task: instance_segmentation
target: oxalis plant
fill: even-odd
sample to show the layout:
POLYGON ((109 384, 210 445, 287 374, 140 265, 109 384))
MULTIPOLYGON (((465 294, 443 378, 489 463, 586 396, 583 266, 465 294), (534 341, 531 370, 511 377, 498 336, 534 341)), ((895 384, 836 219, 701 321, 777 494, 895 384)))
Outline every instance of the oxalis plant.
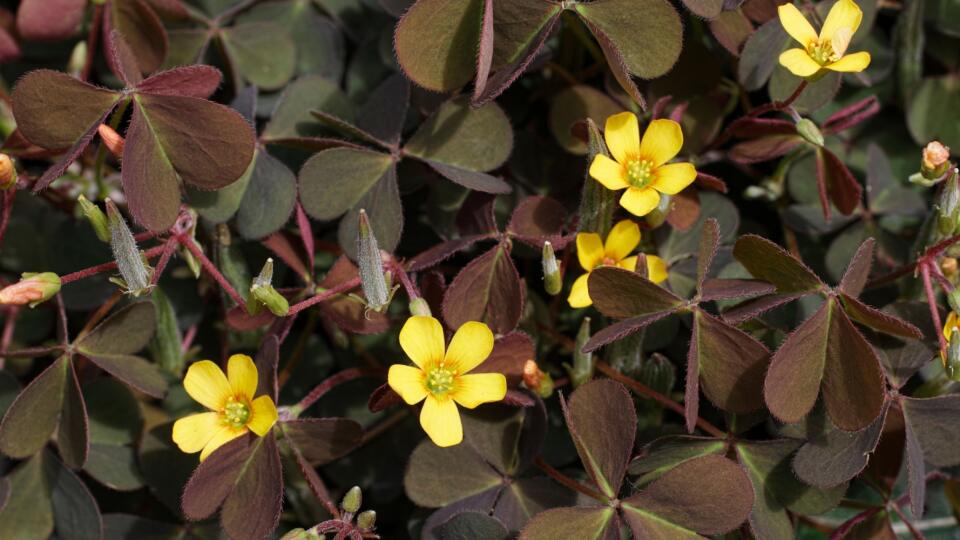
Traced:
POLYGON ((0 6, 0 539, 471 539, 948 539, 960 528, 960 183, 955 150, 960 147, 960 13, 954 0, 24 0, 0 6))

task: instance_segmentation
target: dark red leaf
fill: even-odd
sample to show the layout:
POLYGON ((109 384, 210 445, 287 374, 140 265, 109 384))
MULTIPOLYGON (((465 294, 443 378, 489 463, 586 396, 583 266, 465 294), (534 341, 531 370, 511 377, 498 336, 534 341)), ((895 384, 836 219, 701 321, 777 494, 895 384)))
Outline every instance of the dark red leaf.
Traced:
POLYGON ((697 261, 697 291, 702 293, 703 285, 718 250, 720 241, 719 228, 717 221, 713 218, 708 218, 704 223, 699 245, 697 261))
POLYGON ((561 400, 569 430, 585 468, 595 484, 602 493, 610 497, 616 497, 622 483, 633 448, 637 419, 632 399, 626 389, 619 383, 609 379, 597 379, 584 384, 573 393, 569 401, 561 400))
POLYGON ((592 336, 582 348, 582 352, 586 353, 590 353, 617 340, 623 339, 660 320, 674 313, 675 309, 668 309, 668 310, 656 312, 619 321, 604 328, 592 336))
POLYGON ((791 135, 773 135, 763 136, 736 144, 729 151, 729 157, 734 161, 744 164, 751 164, 771 160, 785 155, 804 142, 803 138, 795 133, 791 135))
POLYGON ((384 383, 372 392, 368 400, 368 409, 372 412, 376 413, 401 404, 404 403, 401 397, 394 391, 390 388, 388 384, 384 383))
POLYGON ((831 303, 828 301, 811 317, 794 330, 773 355, 764 383, 764 399, 772 415, 785 423, 794 423, 800 421, 813 407, 818 396, 827 354, 828 340, 830 336, 831 303))
POLYGON ((712 403, 721 409, 740 414, 757 410, 763 406, 762 396, 757 390, 762 387, 770 352, 763 344, 748 334, 701 310, 697 310, 694 315, 694 332, 690 349, 698 359, 700 377, 704 394, 712 403))
POLYGON ((773 293, 775 289, 775 285, 762 281, 754 280, 732 279, 706 279, 701 288, 701 302, 705 302, 715 300, 725 300, 748 297, 753 297, 773 293))
POLYGON ((864 304, 855 298, 841 292, 840 296, 845 311, 852 319, 873 329, 887 334, 909 339, 922 339, 923 333, 915 326, 908 322, 864 304))
POLYGON ((514 331, 496 340, 490 356, 471 372, 476 373, 502 373, 507 379, 508 387, 518 387, 522 379, 525 361, 535 359, 535 351, 533 341, 527 334, 514 331))
POLYGON ((744 322, 760 315, 767 311, 771 310, 795 300, 804 297, 808 293, 800 292, 802 293, 786 294, 782 295, 776 294, 772 294, 745 301, 723 312, 722 316, 724 320, 732 324, 738 324, 744 322))
POLYGON ((733 252, 734 257, 756 278, 766 281, 775 285, 777 294, 786 294, 804 292, 812 292, 825 286, 816 274, 791 254, 772 242, 760 236, 750 234, 740 237, 736 242, 733 252))
POLYGON ((831 323, 823 379, 823 397, 827 412, 836 425, 841 429, 847 431, 858 431, 870 425, 880 414, 884 399, 885 383, 879 361, 874 350, 852 323, 843 310, 832 301, 827 302, 832 306, 831 323))
MULTIPOLYGON (((229 484, 233 488, 224 502, 221 514, 221 524, 225 532, 230 538, 238 540, 260 540, 269 536, 276 529, 283 506, 283 479, 279 453, 273 433, 259 439, 260 444, 254 447, 253 453, 244 465, 237 478, 229 484)), ((213 454, 206 459, 212 459, 213 454)))
POLYGON ((260 439, 251 434, 237 438, 220 447, 199 464, 184 488, 182 499, 182 509, 187 519, 197 521, 212 516, 232 491, 238 475, 259 446, 260 439))
POLYGON ((350 452, 360 444, 363 434, 363 428, 354 421, 343 418, 310 418, 287 421, 282 423, 282 431, 291 444, 296 446, 300 452, 308 462, 315 466, 326 464, 350 452))
POLYGON ((156 73, 137 85, 136 91, 140 93, 194 97, 203 99, 207 99, 214 93, 221 83, 222 75, 219 70, 213 67, 204 65, 193 65, 179 67, 156 73))
POLYGON ((82 20, 87 4, 87 0, 23 0, 17 12, 17 31, 22 38, 33 41, 58 41, 71 36, 77 31, 82 20))
POLYGON ((457 212, 455 221, 457 230, 461 237, 485 234, 494 235, 499 232, 494 208, 496 200, 496 195, 474 191, 471 191, 467 196, 457 212))
POLYGON ((796 126, 793 122, 783 119, 765 118, 747 116, 736 119, 727 129, 727 135, 745 139, 751 139, 765 136, 776 135, 797 135, 796 126))
POLYGON ((277 337, 273 335, 268 335, 263 341, 255 357, 255 363, 258 373, 258 384, 255 396, 266 395, 270 396, 275 404, 278 403, 278 384, 277 373, 279 358, 279 341, 277 337))
POLYGON ((56 441, 63 462, 70 468, 81 469, 86 463, 90 448, 88 432, 88 417, 84 399, 75 370, 72 364, 68 366, 67 380, 64 388, 63 401, 56 441))
MULTIPOLYGON (((826 148, 819 148, 817 152, 817 174, 820 185, 824 186, 833 204, 845 215, 851 215, 861 203, 862 190, 861 186, 846 166, 836 155, 826 148)), ((821 202, 824 206, 824 216, 829 222, 829 206, 821 202)))
MULTIPOLYGON (((338 295, 320 304, 321 309, 325 315, 329 317, 342 329, 349 332, 360 334, 370 334, 384 332, 391 324, 387 314, 368 310, 362 302, 344 295, 338 295)), ((345 256, 341 256, 334 264, 320 283, 322 287, 329 288, 358 277, 358 268, 345 256)))
POLYGON ((475 171, 436 161, 426 159, 422 160, 442 176, 460 185, 480 192, 497 194, 510 193, 512 190, 511 186, 501 179, 486 173, 475 171))
POLYGON ((136 86, 143 80, 143 76, 132 49, 118 32, 115 29, 108 43, 107 60, 108 65, 115 75, 123 81, 128 88, 132 88, 136 86))
POLYGON ((139 224, 150 230, 163 230, 173 225, 179 213, 181 196, 179 178, 162 145, 145 114, 141 105, 134 103, 132 120, 126 134, 126 139, 123 152, 122 184, 131 214, 139 224))
POLYGON ((960 445, 960 422, 956 422, 960 415, 960 394, 950 394, 926 399, 904 397, 901 402, 906 423, 911 426, 923 451, 923 459, 938 467, 948 467, 960 464, 960 454, 957 450, 960 445))
POLYGON ((541 196, 531 196, 522 200, 515 208, 507 228, 507 232, 538 248, 542 247, 544 241, 551 241, 557 249, 562 248, 561 234, 566 220, 567 212, 563 205, 552 198, 541 196))
MULTIPOLYGON (((907 473, 907 489, 909 494, 911 511, 918 518, 922 517, 925 503, 926 477, 925 456, 915 431, 904 407, 905 431, 905 450, 907 473)), ((954 452, 957 447, 953 446, 954 452)))
POLYGON ((519 540, 555 540, 559 538, 592 538, 598 540, 611 540, 619 538, 619 526, 616 514, 612 509, 603 507, 565 507, 550 509, 540 513, 527 523, 520 533, 519 540))
POLYGON ((0 451, 13 458, 25 458, 37 453, 44 447, 58 426, 64 395, 68 381, 68 370, 72 371, 68 357, 61 357, 44 370, 27 385, 17 396, 7 410, 0 425, 0 451))
POLYGON ((606 316, 617 318, 626 318, 674 310, 684 302, 679 297, 634 272, 616 267, 599 267, 590 272, 588 280, 589 295, 597 309, 606 316))
POLYGON ((5 63, 10 62, 20 57, 21 51, 19 46, 13 36, 4 29, 0 28, 0 63, 5 63))
POLYGON ((695 181, 697 185, 702 188, 708 189, 722 193, 727 193, 728 189, 727 184, 721 179, 715 176, 705 173, 701 171, 697 171, 697 176, 695 181))
POLYGON ((865 121, 880 111, 880 103, 876 96, 871 96, 844 108, 831 115, 820 127, 825 135, 830 135, 853 127, 865 121))
POLYGON ((838 287, 839 291, 854 298, 858 298, 864 287, 869 277, 873 259, 873 250, 875 242, 872 237, 865 240, 860 246, 850 261, 838 287))
POLYGON ((857 476, 866 466, 880 439, 889 405, 885 405, 882 414, 866 429, 856 432, 848 432, 839 430, 830 425, 821 433, 814 434, 798 451, 793 460, 793 469, 799 478, 810 485, 825 489, 839 485, 857 476))
POLYGON ((449 327, 455 329, 469 321, 482 321, 487 323, 496 334, 506 334, 516 327, 522 314, 524 302, 524 291, 519 275, 510 255, 510 251, 505 244, 499 244, 490 250, 472 261, 460 271, 447 289, 444 299, 442 309, 445 321, 449 327))
POLYGON ((584 19, 583 21, 596 38, 607 61, 607 64, 614 77, 628 95, 639 105, 642 110, 646 110, 646 102, 632 78, 627 66, 626 60, 617 46, 609 36, 594 24, 584 19))
POLYGON ((412 272, 420 271, 431 267, 474 245, 477 242, 491 237, 487 234, 482 234, 463 237, 443 242, 428 249, 408 260, 406 264, 408 270, 412 272))
POLYGON ((115 30, 128 42, 140 68, 145 73, 151 73, 161 66, 166 56, 168 43, 166 31, 156 13, 142 0, 116 0, 108 3, 104 11, 103 38, 105 47, 111 48, 115 30))

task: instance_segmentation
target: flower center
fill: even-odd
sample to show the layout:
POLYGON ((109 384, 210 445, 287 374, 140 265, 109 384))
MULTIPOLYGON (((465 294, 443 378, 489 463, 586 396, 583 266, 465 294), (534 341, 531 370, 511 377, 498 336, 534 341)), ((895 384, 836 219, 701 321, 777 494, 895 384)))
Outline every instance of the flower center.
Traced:
POLYGON ((607 256, 605 256, 602 260, 600 266, 616 266, 618 262, 618 261, 611 257, 607 256))
POLYGON ((426 387, 436 398, 444 395, 453 390, 456 373, 440 364, 427 372, 425 383, 426 387))
POLYGON ((653 165, 651 161, 637 158, 628 162, 626 166, 627 178, 630 184, 637 188, 641 188, 645 187, 651 183, 653 179, 653 165))
POLYGON ((807 51, 811 58, 821 65, 825 65, 839 60, 841 56, 835 49, 830 39, 824 39, 826 40, 812 41, 807 47, 807 51))
POLYGON ((235 428, 239 428, 245 426, 250 416, 250 409, 246 403, 238 401, 234 397, 230 397, 224 408, 223 414, 225 423, 235 428))

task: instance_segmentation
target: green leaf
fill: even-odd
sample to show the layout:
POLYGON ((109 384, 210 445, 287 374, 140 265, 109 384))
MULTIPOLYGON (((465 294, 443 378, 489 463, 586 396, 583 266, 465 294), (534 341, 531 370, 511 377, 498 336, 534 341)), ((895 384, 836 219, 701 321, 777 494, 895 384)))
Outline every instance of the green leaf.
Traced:
POLYGON ((6 477, 10 483, 10 496, 6 504, 0 511, 0 537, 9 538, 48 538, 53 531, 54 523, 51 493, 54 480, 44 463, 50 456, 38 453, 27 460, 6 477))
POLYGON ((406 154, 432 162, 478 172, 486 172, 501 166, 509 157, 513 144, 513 132, 508 118, 500 107, 491 103, 478 108, 471 107, 467 98, 461 97, 446 102, 420 126, 404 147, 406 154))
POLYGON ((578 388, 572 395, 568 403, 561 401, 570 433, 585 468, 599 490, 608 497, 615 498, 619 492, 633 448, 637 421, 633 402, 628 392, 620 383, 606 379, 592 381, 578 388))
POLYGON ((586 540, 601 540, 609 537, 608 533, 611 522, 617 526, 616 515, 614 509, 607 507, 597 507, 591 508, 579 507, 577 508, 558 508, 547 510, 538 514, 525 526, 520 535, 520 540, 555 540, 559 538, 576 538, 586 540))
POLYGON ((683 28, 678 14, 669 2, 662 0, 600 0, 595 2, 575 4, 575 9, 596 34, 596 29, 605 35, 621 54, 629 73, 644 79, 653 79, 666 73, 678 60, 682 46, 683 28))
POLYGON ((130 304, 115 312, 94 328, 90 333, 78 340, 75 344, 79 351, 89 355, 102 354, 130 354, 138 352, 145 347, 153 336, 156 322, 156 317, 153 303, 149 301, 141 301, 130 304))
POLYGON ((506 540, 510 537, 509 532, 499 520, 484 513, 475 511, 466 511, 458 514, 446 521, 436 529, 436 535, 440 538, 452 540, 506 540))
POLYGON ((289 33, 289 27, 273 22, 249 22, 235 25, 221 30, 220 35, 225 51, 239 73, 249 82, 264 90, 274 90, 282 87, 293 77, 295 69, 296 47, 289 33))
POLYGON ((91 443, 116 446, 132 444, 139 439, 144 422, 140 409, 140 404, 133 394, 122 384, 110 378, 99 378, 84 385, 83 393, 89 417, 89 434, 91 443))
POLYGON ((596 124, 601 124, 610 116, 622 111, 622 106, 606 94, 588 85, 574 85, 558 93, 551 102, 549 119, 551 132, 561 146, 569 152, 581 155, 589 153, 587 144, 572 134, 571 129, 575 123, 591 119, 596 124))
POLYGON ((311 157, 303 166, 299 175, 300 199, 305 211, 313 218, 321 220, 335 219, 357 205, 371 188, 393 167, 394 161, 390 155, 364 149, 343 147, 324 150, 311 157))
POLYGON ((172 441, 172 421, 155 427, 145 434, 137 450, 141 474, 152 494, 177 516, 181 514, 180 498, 185 485, 198 462, 197 454, 184 454, 172 441))
POLYGON ((778 64, 779 54, 788 47, 792 40, 785 31, 778 18, 774 17, 762 25, 746 40, 741 53, 738 68, 738 79, 747 91, 754 91, 763 87, 770 78, 778 64))
POLYGON ((71 471, 65 467, 52 454, 45 454, 44 459, 44 466, 53 480, 52 487, 51 499, 57 536, 66 540, 86 540, 102 538, 103 526, 99 509, 97 502, 84 483, 71 471))
POLYGON ((25 458, 38 453, 46 444, 58 425, 68 381, 68 370, 72 369, 68 357, 62 356, 31 381, 17 397, 7 411, 0 426, 0 451, 13 458, 25 458))
POLYGON ((293 212, 297 195, 297 184, 296 177, 285 164, 272 156, 265 150, 257 150, 251 175, 240 204, 236 223, 237 229, 243 237, 250 239, 259 239, 275 232, 285 225, 293 212))
POLYGON ((394 44, 398 60, 406 75, 415 83, 429 90, 444 92, 463 86, 474 77, 483 0, 467 0, 452 2, 441 0, 419 0, 406 12, 397 25, 394 37, 394 44))
POLYGON ((960 107, 960 77, 948 75, 948 76, 925 78, 914 92, 907 108, 907 124, 914 139, 918 144, 923 145, 932 140, 938 140, 948 147, 960 149, 960 118, 956 115, 960 107))
POLYGON ((132 491, 141 489, 144 485, 138 469, 136 456, 132 447, 107 444, 91 444, 87 462, 84 467, 84 471, 103 485, 113 490, 120 491, 132 491))
POLYGON ((159 286, 153 289, 153 304, 155 309, 156 331, 149 344, 150 355, 161 369, 176 376, 182 374, 185 359, 181 349, 182 338, 174 307, 162 289, 159 286))
POLYGON ((348 121, 353 119, 353 108, 346 96, 334 82, 317 75, 308 75, 299 78, 286 87, 261 135, 261 140, 266 143, 275 143, 290 142, 319 136, 323 133, 321 127, 314 121, 310 111, 317 110, 327 112, 348 121))

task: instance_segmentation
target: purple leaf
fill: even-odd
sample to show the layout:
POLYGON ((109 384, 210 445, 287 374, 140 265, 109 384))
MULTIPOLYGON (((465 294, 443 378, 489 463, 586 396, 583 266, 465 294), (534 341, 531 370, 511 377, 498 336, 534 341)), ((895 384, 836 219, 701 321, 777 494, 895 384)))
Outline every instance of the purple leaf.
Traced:
POLYGON ((156 133, 150 126, 141 105, 135 103, 131 122, 126 134, 123 154, 122 183, 130 212, 139 224, 150 230, 163 230, 173 225, 179 213, 180 203, 180 190, 179 177, 161 145, 156 133))
POLYGON ((0 451, 13 458, 22 459, 37 453, 44 447, 58 426, 69 376, 68 370, 72 370, 69 359, 64 356, 59 358, 32 380, 17 396, 7 410, 0 425, 0 451))
POLYGON ((32 41, 58 41, 71 36, 77 31, 83 18, 87 4, 87 0, 23 0, 18 8, 16 24, 19 35, 24 39, 32 41))
POLYGON ((869 277, 873 258, 873 250, 875 243, 874 238, 867 238, 860 246, 850 261, 838 287, 839 291, 851 297, 855 298, 859 297, 869 277))
POLYGON ((769 283, 763 281, 738 279, 706 279, 702 284, 700 288, 701 292, 700 296, 701 302, 705 302, 717 300, 727 300, 739 298, 752 297, 769 294, 775 292, 775 286, 769 283))
POLYGON ((860 204, 862 195, 862 187, 846 166, 836 155, 826 148, 818 148, 817 155, 817 172, 818 184, 821 189, 821 202, 823 206, 825 219, 829 221, 830 217, 829 206, 826 201, 824 191, 829 195, 830 199, 842 214, 849 215, 853 213, 860 204))
POLYGON ((660 311, 626 319, 619 321, 604 328, 592 336, 582 348, 582 352, 587 353, 593 352, 600 348, 613 342, 625 338, 674 313, 676 309, 669 309, 664 311, 660 311))
POLYGON ((615 511, 609 507, 566 507, 547 510, 536 515, 533 519, 529 521, 520 533, 519 540, 555 540, 559 538, 589 538, 597 540, 611 540, 619 538, 619 525, 615 511))
POLYGON ((89 452, 89 446, 88 417, 85 403, 76 373, 71 363, 67 368, 67 380, 64 387, 63 400, 56 441, 63 462, 69 467, 75 469, 83 468, 86 463, 89 452))
POLYGON ((136 89, 138 93, 192 97, 207 99, 214 93, 221 83, 222 75, 218 69, 204 65, 193 65, 178 67, 156 73, 138 84, 136 89))
POLYGON ((516 236, 521 240, 538 248, 542 247, 544 241, 551 241, 558 249, 563 247, 560 239, 566 219, 567 212, 563 205, 552 198, 541 196, 531 196, 525 198, 518 203, 512 214, 506 231, 516 236))
POLYGON ((350 452, 360 444, 363 434, 363 428, 354 421, 342 418, 311 418, 283 422, 281 428, 285 437, 289 439, 289 443, 296 446, 305 459, 311 464, 317 466, 328 463, 350 452))
POLYGON ((568 402, 561 400, 569 431, 586 470, 599 490, 608 497, 615 498, 619 492, 633 448, 637 421, 633 402, 628 392, 620 383, 607 379, 598 379, 586 383, 574 392, 568 402))
POLYGON ((270 396, 274 403, 278 403, 278 384, 277 373, 279 358, 279 339, 274 335, 269 335, 263 340, 255 358, 255 363, 258 373, 258 384, 255 396, 265 395, 270 396))
POLYGON ((472 261, 460 271, 447 289, 443 302, 443 311, 444 319, 450 328, 455 329, 469 321, 482 321, 487 323, 496 334, 506 334, 516 327, 522 314, 524 302, 524 292, 519 275, 510 255, 510 251, 505 244, 499 244, 490 250, 472 261))
POLYGON ((697 291, 702 294, 703 286, 711 267, 719 246, 720 240, 719 226, 715 218, 709 218, 704 223, 700 241, 697 262, 697 291))
POLYGON ((760 236, 749 234, 739 238, 734 246, 733 255, 754 277, 774 284, 777 288, 776 293, 785 294, 804 292, 812 292, 826 287, 817 275, 799 260, 776 244, 760 236))
POLYGON ((168 42, 166 30, 156 13, 142 0, 122 0, 109 2, 105 7, 103 26, 104 47, 113 48, 112 42, 115 35, 121 35, 127 40, 141 70, 145 73, 151 73, 159 68, 167 54, 168 42))
POLYGON ((109 47, 106 57, 108 65, 113 73, 124 82, 127 88, 132 88, 137 86, 143 80, 143 76, 132 49, 118 32, 114 30, 108 43, 109 47))
POLYGON ((407 261, 406 265, 408 270, 412 272, 421 271, 431 267, 474 245, 478 241, 490 238, 489 234, 479 234, 458 238, 440 243, 420 253, 407 261))
POLYGON ((763 407, 762 395, 756 391, 762 387, 770 352, 763 344, 748 334, 699 309, 694 313, 694 336, 691 342, 691 349, 698 365, 704 395, 715 405, 724 410, 739 414, 750 412, 763 407))
POLYGON ((588 290, 595 307, 606 316, 617 318, 625 318, 675 310, 684 301, 672 293, 634 272, 616 267, 600 267, 590 272, 588 280, 588 290))
POLYGON ((830 488, 844 483, 859 475, 865 468, 880 439, 887 415, 888 403, 879 417, 866 429, 856 432, 847 432, 836 429, 832 425, 826 428, 825 432, 813 435, 798 451, 793 460, 793 469, 799 478, 810 485, 822 488, 830 488))
POLYGON ((845 311, 852 319, 873 329, 891 335, 908 339, 919 339, 923 337, 922 332, 913 324, 864 304, 855 298, 841 292, 840 297, 845 311))
POLYGON ((273 433, 258 439, 259 444, 253 448, 253 453, 244 465, 237 478, 229 484, 236 485, 224 501, 220 520, 224 531, 230 538, 238 540, 260 540, 270 536, 277 526, 283 506, 283 479, 279 453, 273 433))

